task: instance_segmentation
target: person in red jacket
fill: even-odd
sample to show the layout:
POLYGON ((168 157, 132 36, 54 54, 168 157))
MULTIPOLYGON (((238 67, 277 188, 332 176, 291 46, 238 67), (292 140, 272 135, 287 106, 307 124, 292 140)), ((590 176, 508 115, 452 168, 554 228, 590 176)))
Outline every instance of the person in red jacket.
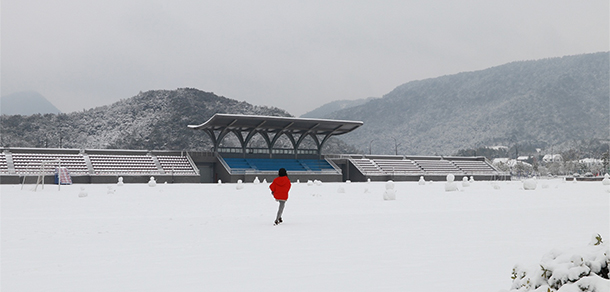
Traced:
POLYGON ((276 218, 274 225, 277 225, 283 222, 282 218, 282 214, 284 209, 285 203, 288 198, 288 193, 291 187, 291 183, 284 168, 280 168, 278 173, 278 177, 274 179, 270 186, 271 192, 275 199, 279 202, 279 206, 276 218))

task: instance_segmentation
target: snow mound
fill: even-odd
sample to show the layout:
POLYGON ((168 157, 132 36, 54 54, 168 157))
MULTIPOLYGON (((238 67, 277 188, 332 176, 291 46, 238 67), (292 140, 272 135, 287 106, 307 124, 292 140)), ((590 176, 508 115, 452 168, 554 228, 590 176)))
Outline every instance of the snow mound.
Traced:
POLYGON ((447 182, 454 182, 455 178, 455 175, 451 174, 448 174, 446 177, 447 182))
POLYGON ((470 183, 467 176, 464 176, 462 180, 462 186, 465 187, 469 187, 470 185, 470 183))
POLYGON ((537 182, 534 178, 530 178, 523 181, 523 189, 526 190, 535 190, 537 186, 537 182))
POLYGON ((455 176, 452 174, 448 174, 446 178, 447 182, 445 184, 445 191, 448 192, 454 191, 458 191, 458 189, 457 184, 453 181, 455 180, 455 176))
POLYGON ((395 200, 396 198, 396 196, 394 188, 394 182, 391 180, 389 180, 385 185, 385 191, 383 196, 384 200, 395 200))
POLYGON ((82 187, 81 186, 80 191, 78 195, 78 197, 82 197, 81 198, 89 196, 88 195, 88 193, 86 192, 84 187, 82 187))
POLYGON ((604 185, 610 185, 610 176, 607 172, 604 176, 604 180, 603 178, 602 183, 604 185))
POLYGON ((155 187, 156 185, 156 181, 154 177, 152 176, 151 176, 149 181, 148 184, 149 187, 155 187))
POLYGON ((610 256, 610 245, 602 241, 601 235, 598 234, 593 236, 591 242, 585 247, 562 250, 555 249, 543 256, 541 261, 538 266, 527 268, 517 264, 512 271, 513 282, 510 292, 523 292, 527 291, 546 292, 550 291, 557 292, 587 291, 592 292, 610 292, 609 270, 610 256))
POLYGON ((420 178, 418 182, 419 185, 425 185, 426 183, 426 182, 423 176, 420 176, 420 178))

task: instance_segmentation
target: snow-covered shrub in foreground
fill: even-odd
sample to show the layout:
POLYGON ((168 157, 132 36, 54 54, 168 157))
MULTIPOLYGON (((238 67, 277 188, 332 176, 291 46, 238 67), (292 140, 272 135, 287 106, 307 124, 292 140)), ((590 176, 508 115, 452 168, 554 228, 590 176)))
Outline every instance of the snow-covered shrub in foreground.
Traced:
POLYGON ((609 268, 610 260, 610 248, 609 244, 602 241, 601 235, 598 234, 593 236, 592 240, 588 246, 581 248, 576 248, 564 251, 554 250, 544 255, 540 263, 537 267, 526 268, 520 265, 516 265, 513 269, 512 274, 513 283, 510 292, 523 292, 527 291, 542 292, 579 292, 583 291, 596 292, 610 292, 609 268))

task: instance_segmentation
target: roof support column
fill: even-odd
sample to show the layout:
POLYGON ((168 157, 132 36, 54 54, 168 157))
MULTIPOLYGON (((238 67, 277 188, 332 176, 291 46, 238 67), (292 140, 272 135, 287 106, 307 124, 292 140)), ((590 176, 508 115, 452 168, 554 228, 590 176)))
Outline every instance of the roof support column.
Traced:
MULTIPOLYGON (((332 130, 327 133, 319 144, 318 147, 318 155, 322 156, 321 155, 321 149, 326 142, 327 142, 330 137, 334 136, 335 131, 336 131, 342 127, 344 125, 339 125, 332 130)), ((316 141, 318 140, 316 139, 315 139, 316 141)))
POLYGON ((213 130, 211 129, 204 129, 203 131, 209 136, 212 141, 213 145, 213 149, 214 153, 218 154, 218 146, 219 142, 213 130))

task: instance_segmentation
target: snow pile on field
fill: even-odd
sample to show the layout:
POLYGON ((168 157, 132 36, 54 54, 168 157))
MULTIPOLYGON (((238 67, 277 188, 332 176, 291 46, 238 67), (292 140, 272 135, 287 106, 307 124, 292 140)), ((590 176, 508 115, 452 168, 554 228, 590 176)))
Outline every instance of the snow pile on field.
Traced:
POLYGON ((517 292, 534 291, 580 292, 584 291, 599 292, 606 292, 610 291, 609 269, 610 259, 610 245, 603 242, 601 235, 597 234, 588 246, 579 248, 574 248, 567 250, 553 250, 545 255, 538 266, 526 268, 518 265, 513 268, 512 275, 513 283, 511 291, 517 292))
MULTIPOLYGON (((216 184, 159 184, 89 185, 45 186, 44 190, 30 191, 31 186, 0 185, 2 277, 0 291, 11 291, 303 291, 504 291, 513 287, 512 270, 516 263, 526 263, 514 272, 535 281, 540 256, 555 250, 541 262, 547 270, 557 273, 559 282, 575 268, 595 270, 599 254, 588 249, 571 251, 595 234, 610 239, 609 188, 600 182, 565 183, 560 180, 543 181, 548 187, 525 191, 521 182, 501 182, 471 181, 469 186, 457 192, 446 192, 444 183, 393 182, 394 200, 385 200, 386 182, 358 183, 333 183, 317 181, 293 185, 281 225, 273 226, 278 204, 269 192, 268 183, 216 184), (574 254, 582 256, 582 265, 578 258, 571 259, 574 254)), ((595 248, 607 249, 605 242, 595 248)), ((560 288, 574 286, 567 282, 560 288)))

